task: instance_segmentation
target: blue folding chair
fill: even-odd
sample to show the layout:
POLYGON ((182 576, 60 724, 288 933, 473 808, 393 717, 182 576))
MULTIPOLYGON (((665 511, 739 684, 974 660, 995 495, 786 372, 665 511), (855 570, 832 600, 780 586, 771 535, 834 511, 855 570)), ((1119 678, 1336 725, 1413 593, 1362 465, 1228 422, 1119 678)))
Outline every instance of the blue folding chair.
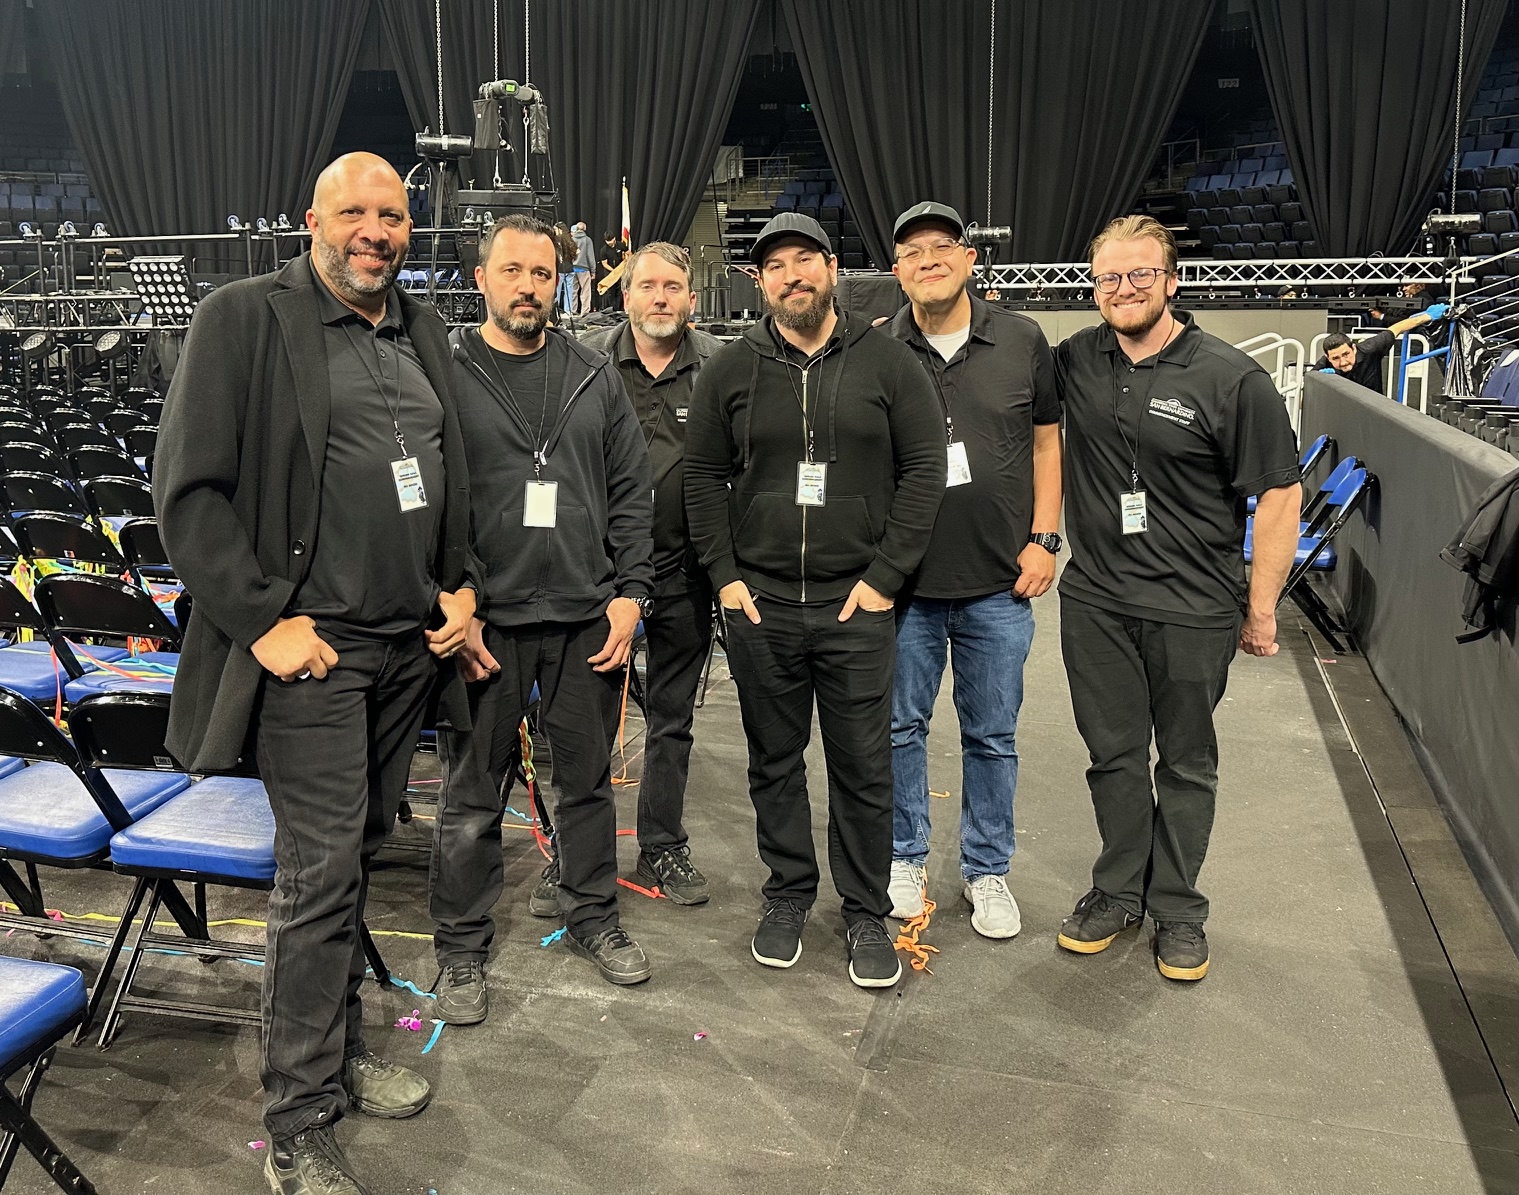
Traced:
MULTIPOLYGON (((1320 434, 1303 452, 1299 460, 1301 479, 1306 483, 1312 472, 1323 457, 1334 449, 1334 440, 1326 434, 1320 434)), ((1256 511, 1258 498, 1253 495, 1247 498, 1247 511, 1252 514, 1256 511)))
MULTIPOLYGON (((55 660, 47 626, 41 615, 8 579, 0 578, 0 627, 11 632, 27 631, 40 637, 31 641, 0 647, 0 685, 39 703, 52 704, 61 700, 63 683, 70 677, 61 662, 55 660)), ((103 663, 114 663, 127 655, 126 649, 110 647, 90 648, 90 654, 103 663)), ((80 664, 81 669, 93 671, 95 664, 80 664)))
POLYGON ((55 573, 37 581, 36 602, 59 660, 70 676, 63 689, 66 701, 76 702, 98 693, 120 691, 171 693, 179 657, 180 631, 144 590, 113 578, 81 573, 55 573), (81 636, 157 640, 175 650, 139 652, 111 661, 102 660, 96 648, 81 648, 68 641, 81 636))
POLYGON ((20 1147, 24 1146, 61 1190, 79 1195, 95 1195, 96 1189, 45 1132, 30 1112, 35 1094, 61 1040, 81 1023, 87 1005, 82 974, 76 968, 0 955, 0 1081, 0 1187, 4 1186, 20 1147), (7 1084, 14 1074, 25 1071, 19 1089, 13 1092, 7 1084))
POLYGON ((1338 654, 1346 650, 1339 637, 1349 633, 1311 586, 1308 576, 1315 571, 1331 571, 1337 566, 1337 553, 1333 541, 1357 509, 1364 503, 1376 484, 1375 476, 1362 466, 1352 470, 1344 477, 1325 503, 1301 534, 1293 566, 1284 585, 1282 597, 1290 596, 1338 654))

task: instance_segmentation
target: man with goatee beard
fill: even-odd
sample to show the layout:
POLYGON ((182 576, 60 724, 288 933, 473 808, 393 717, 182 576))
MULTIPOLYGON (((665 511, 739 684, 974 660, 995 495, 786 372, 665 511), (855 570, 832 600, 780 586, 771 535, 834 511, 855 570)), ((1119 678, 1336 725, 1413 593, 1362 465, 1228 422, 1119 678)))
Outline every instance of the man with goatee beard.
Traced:
POLYGON ((1076 722, 1091 757, 1087 776, 1102 842, 1089 890, 1062 925, 1057 944, 1080 955, 1100 952, 1148 914, 1155 923, 1154 956, 1160 974, 1178 981, 1199 981, 1208 971, 1207 900, 1196 888, 1214 817, 1218 753, 1212 718, 1236 650, 1267 657, 1277 653, 1275 608, 1298 544, 1300 481, 1294 437, 1282 398, 1259 364, 1170 307, 1178 286, 1176 246, 1167 228, 1148 216, 1127 216, 1111 222, 1092 243, 1090 257, 1095 301, 1104 322, 1071 336, 1055 352, 1056 377, 1066 419, 1066 517, 1071 556, 1060 583, 1062 644, 1076 722), (1252 576, 1245 579, 1246 503, 1257 496, 1252 576), (1151 738, 1159 755, 1151 787, 1151 738))
POLYGON ((434 309, 391 287, 405 259, 411 224, 402 180, 382 158, 357 152, 338 159, 320 174, 307 220, 313 250, 274 273, 225 285, 198 308, 163 414, 155 475, 155 500, 164 544, 194 600, 173 693, 168 746, 189 772, 233 771, 255 757, 274 816, 276 873, 267 916, 261 1063, 268 1137, 264 1171, 273 1191, 287 1195, 360 1195, 362 1189, 332 1131, 345 1108, 392 1119, 418 1113, 432 1094, 423 1076, 377 1057, 365 1047, 359 990, 367 966, 360 939, 370 861, 395 820, 433 682, 442 681, 441 715, 467 727, 467 708, 456 660, 477 603, 468 550, 469 502, 464 450, 453 399, 447 331, 434 309))
POLYGON ((759 853, 770 871, 751 954, 763 966, 789 969, 801 956, 803 929, 819 886, 804 762, 816 700, 828 776, 830 868, 842 901, 850 980, 865 988, 888 988, 899 982, 901 967, 885 925, 892 846, 891 698, 895 635, 893 599, 927 548, 946 482, 946 460, 937 397, 908 345, 833 306, 837 262, 823 228, 809 217, 786 212, 767 223, 751 250, 770 315, 713 356, 696 381, 686 445, 685 497, 692 540, 718 592, 749 750, 749 790, 756 810, 759 853))
POLYGON ((638 984, 650 976, 649 960, 620 926, 617 896, 616 821, 609 748, 617 723, 624 673, 637 623, 652 612, 652 483, 648 454, 621 380, 606 356, 547 326, 556 286, 556 248, 552 228, 529 216, 512 214, 483 232, 475 281, 485 297, 487 318, 480 328, 454 332, 455 386, 469 459, 475 546, 485 573, 481 598, 460 656, 471 699, 472 729, 445 730, 441 744, 443 783, 435 829, 430 902, 440 973, 435 1007, 438 1018, 455 1025, 479 1024, 487 1014, 486 967, 495 929, 490 913, 502 891, 501 821, 504 782, 518 761, 519 729, 536 683, 541 696, 539 721, 552 749, 558 908, 566 923, 565 947, 595 963, 603 977, 615 984, 638 984))
MULTIPOLYGON (((689 254, 679 245, 654 241, 631 254, 620 283, 629 321, 584 337, 584 344, 610 354, 631 398, 649 452, 654 480, 654 612, 645 622, 647 653, 646 692, 647 719, 643 770, 638 788, 639 877, 678 905, 704 904, 711 895, 706 877, 692 863, 683 818, 696 694, 711 642, 713 594, 690 542, 682 496, 684 443, 693 386, 707 360, 722 347, 720 340, 689 325, 695 305, 689 254)), ((533 913, 557 910, 538 894, 533 913)))

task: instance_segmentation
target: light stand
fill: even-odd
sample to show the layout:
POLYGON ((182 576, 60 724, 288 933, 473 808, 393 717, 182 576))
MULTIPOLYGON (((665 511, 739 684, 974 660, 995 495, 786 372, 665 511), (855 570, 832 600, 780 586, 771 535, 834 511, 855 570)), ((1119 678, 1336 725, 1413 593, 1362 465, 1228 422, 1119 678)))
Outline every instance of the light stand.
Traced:
POLYGON ((97 359, 106 361, 108 370, 109 387, 113 400, 119 396, 117 370, 117 361, 128 354, 130 344, 125 332, 113 329, 105 331, 96 340, 93 346, 97 359))

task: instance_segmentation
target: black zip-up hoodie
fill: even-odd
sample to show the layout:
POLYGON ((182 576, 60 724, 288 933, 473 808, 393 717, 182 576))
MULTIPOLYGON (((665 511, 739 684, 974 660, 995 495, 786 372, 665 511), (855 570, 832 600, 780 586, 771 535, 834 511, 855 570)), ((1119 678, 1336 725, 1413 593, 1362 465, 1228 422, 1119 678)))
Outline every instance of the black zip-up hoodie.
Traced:
POLYGON ((548 435, 540 480, 558 483, 555 527, 523 527, 525 484, 534 478, 534 434, 511 397, 481 364, 489 352, 476 329, 456 329, 450 336, 454 362, 453 385, 470 473, 473 545, 486 573, 479 614, 495 626, 581 622, 600 616, 613 596, 642 597, 652 592, 652 480, 647 450, 621 380, 608 357, 551 328, 546 335, 562 340, 570 352, 556 421, 548 435))
POLYGON ((691 538, 717 590, 741 578, 752 590, 783 601, 822 605, 844 598, 861 578, 883 596, 894 597, 925 552, 946 484, 946 456, 938 401, 928 377, 908 347, 860 317, 843 314, 826 347, 806 362, 785 349, 769 317, 711 357, 696 380, 686 437, 685 496, 691 538), (796 504, 798 463, 805 460, 808 435, 803 402, 811 419, 815 461, 827 463, 826 505, 807 507, 796 504))

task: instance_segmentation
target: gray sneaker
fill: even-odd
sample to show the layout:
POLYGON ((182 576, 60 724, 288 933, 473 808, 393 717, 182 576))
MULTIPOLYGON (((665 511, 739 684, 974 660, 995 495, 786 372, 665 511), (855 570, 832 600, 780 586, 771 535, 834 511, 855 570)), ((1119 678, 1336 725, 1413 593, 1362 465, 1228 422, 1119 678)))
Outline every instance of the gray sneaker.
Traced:
POLYGON ((323 1125, 302 1132, 287 1140, 272 1141, 266 1156, 264 1172, 274 1195, 369 1195, 368 1190, 352 1174, 346 1157, 335 1139, 331 1125, 323 1125))
POLYGON ((409 1117, 420 1112, 430 1100, 431 1091, 429 1082, 415 1071, 389 1062, 366 1050, 361 1054, 345 1060, 342 1072, 342 1083, 349 1096, 351 1105, 359 1112, 376 1117, 397 1119, 409 1117))
POLYGON ((888 892, 892 905, 890 916, 900 920, 908 920, 922 915, 925 909, 926 863, 905 859, 894 859, 891 864, 888 892))
POLYGON ((993 939, 1008 939, 1017 935, 1021 928, 1021 915, 1017 903, 1009 891, 1003 875, 982 875, 966 882, 963 891, 963 898, 972 905, 971 927, 981 936, 993 939))
POLYGON ((557 854, 545 865, 538 882, 529 897, 528 906, 530 915, 541 918, 556 918, 560 917, 559 900, 559 889, 560 869, 557 854))
POLYGON ((435 1014, 439 1020, 451 1025, 460 1026, 482 1023, 487 1017, 487 991, 484 961, 469 959, 450 962, 443 967, 435 991, 435 1014))

